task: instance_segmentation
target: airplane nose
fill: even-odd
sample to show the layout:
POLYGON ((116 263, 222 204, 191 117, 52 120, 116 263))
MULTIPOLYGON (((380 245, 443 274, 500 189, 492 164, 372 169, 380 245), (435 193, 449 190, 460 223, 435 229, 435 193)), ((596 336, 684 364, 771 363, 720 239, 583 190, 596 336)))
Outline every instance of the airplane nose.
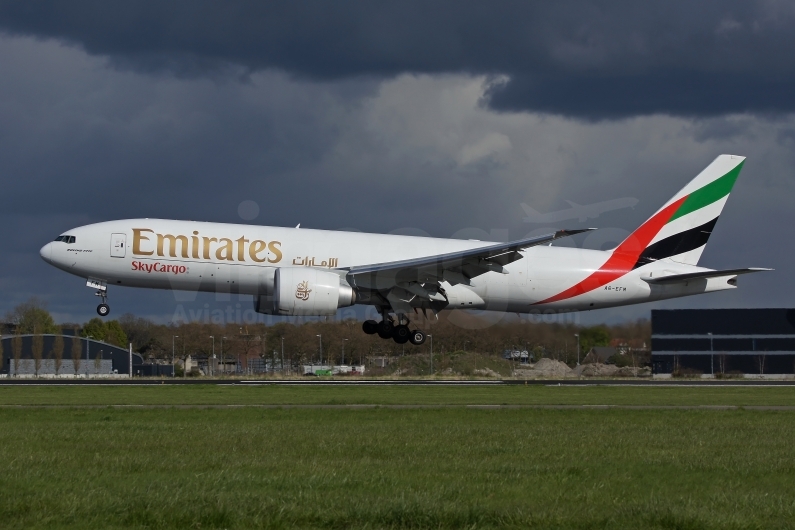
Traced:
POLYGON ((48 263, 52 263, 52 249, 53 243, 49 242, 40 249, 40 254, 43 259, 48 263))

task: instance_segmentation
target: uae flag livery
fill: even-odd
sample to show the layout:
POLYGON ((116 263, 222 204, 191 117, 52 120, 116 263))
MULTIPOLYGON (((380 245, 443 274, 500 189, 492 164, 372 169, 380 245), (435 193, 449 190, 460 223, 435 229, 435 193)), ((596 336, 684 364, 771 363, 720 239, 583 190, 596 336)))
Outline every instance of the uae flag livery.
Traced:
POLYGON ((673 197, 659 210, 613 250, 608 259, 599 269, 572 287, 538 303, 543 304, 568 299, 604 286, 631 271, 649 263, 661 260, 668 260, 689 265, 696 265, 742 168, 745 158, 731 155, 721 155, 673 197))

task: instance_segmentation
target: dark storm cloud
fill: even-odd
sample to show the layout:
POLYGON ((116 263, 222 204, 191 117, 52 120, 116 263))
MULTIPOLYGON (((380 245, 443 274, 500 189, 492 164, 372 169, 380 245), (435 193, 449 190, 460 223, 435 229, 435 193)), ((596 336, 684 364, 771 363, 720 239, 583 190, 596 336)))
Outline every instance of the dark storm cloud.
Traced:
POLYGON ((80 45, 90 53, 106 56, 117 66, 146 71, 168 71, 182 76, 242 74, 252 71, 277 68, 303 78, 328 80, 356 76, 390 77, 402 73, 461 73, 506 76, 509 81, 492 84, 486 101, 495 109, 539 111, 593 119, 656 113, 696 116, 741 112, 789 112, 795 109, 795 64, 785 58, 795 46, 795 34, 792 30, 795 10, 789 2, 734 2, 730 1, 678 2, 488 2, 289 2, 285 3, 185 1, 179 2, 0 2, 0 28, 11 33, 59 39, 80 45))

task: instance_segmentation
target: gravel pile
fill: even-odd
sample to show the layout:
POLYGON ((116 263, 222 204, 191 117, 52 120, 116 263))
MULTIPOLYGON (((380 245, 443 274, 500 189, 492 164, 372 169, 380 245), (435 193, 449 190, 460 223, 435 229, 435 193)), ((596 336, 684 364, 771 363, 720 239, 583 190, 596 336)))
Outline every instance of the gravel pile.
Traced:
POLYGON ((541 358, 531 369, 518 369, 514 372, 517 377, 534 378, 558 378, 570 376, 572 371, 564 362, 546 358, 541 358))
POLYGON ((573 375, 585 377, 626 377, 647 376, 651 375, 651 370, 647 367, 637 369, 637 375, 635 367, 627 367, 619 368, 614 365, 610 365, 598 363, 591 363, 589 364, 584 364, 574 368, 573 375))
POLYGON ((590 364, 585 364, 575 367, 574 371, 576 375, 586 377, 605 377, 614 376, 620 369, 614 365, 610 365, 599 363, 588 363, 590 364))

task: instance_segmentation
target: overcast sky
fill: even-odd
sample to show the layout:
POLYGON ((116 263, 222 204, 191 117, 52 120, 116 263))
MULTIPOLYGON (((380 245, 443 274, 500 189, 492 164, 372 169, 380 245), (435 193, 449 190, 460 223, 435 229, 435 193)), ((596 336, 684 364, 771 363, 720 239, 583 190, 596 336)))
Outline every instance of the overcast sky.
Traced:
MULTIPOLYGON (((0 167, 3 195, 0 277, 2 313, 34 294, 44 299, 60 321, 84 321, 93 315, 97 301, 82 281, 42 262, 37 251, 46 242, 76 225, 128 217, 154 217, 370 231, 484 239, 515 239, 546 228, 523 222, 522 202, 543 213, 624 196, 639 199, 638 205, 581 222, 575 218, 556 228, 601 227, 577 245, 605 249, 635 228, 721 152, 749 157, 700 263, 713 268, 764 266, 778 271, 740 278, 738 291, 585 314, 584 323, 648 316, 650 308, 793 306, 792 240, 795 157, 795 61, 795 5, 791 2, 611 2, 608 7, 588 2, 354 2, 193 2, 0 2, 0 167)), ((218 301, 212 294, 179 301, 172 293, 118 288, 109 293, 114 317, 129 311, 168 322, 176 311, 250 306, 249 299, 218 301)))

